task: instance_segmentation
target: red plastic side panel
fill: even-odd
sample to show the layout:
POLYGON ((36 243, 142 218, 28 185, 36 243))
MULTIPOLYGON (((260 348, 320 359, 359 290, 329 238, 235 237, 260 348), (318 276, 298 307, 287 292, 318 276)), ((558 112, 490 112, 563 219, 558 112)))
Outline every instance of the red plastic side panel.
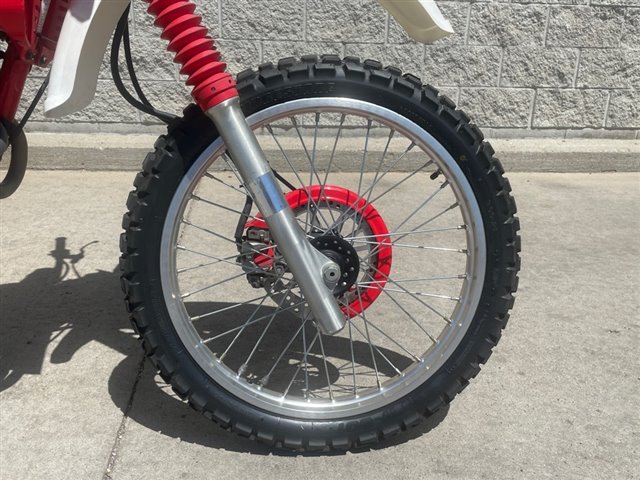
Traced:
POLYGON ((36 30, 40 13, 41 0, 1 0, 0 5, 0 29, 10 43, 0 70, 0 119, 10 121, 14 119, 19 103, 27 76, 31 68, 36 38, 36 30))
POLYGON ((37 29, 40 17, 41 7, 41 0, 0 0, 0 30, 4 35, 9 43, 0 71, 0 119, 7 121, 13 121, 17 111, 27 77, 34 63, 40 66, 45 66, 49 64, 53 56, 62 24, 69 6, 70 0, 51 0, 43 28, 42 37, 38 38, 37 29))
POLYGON ((25 83, 32 65, 30 61, 23 59, 23 52, 16 44, 12 44, 7 51, 0 73, 0 120, 13 121, 15 117, 25 83))
POLYGON ((41 0, 2 0, 0 3, 0 31, 5 33, 9 40, 22 44, 28 48, 32 48, 35 43, 36 37, 36 30, 40 13, 41 4, 41 0))
POLYGON ((7 37, 15 41, 21 41, 23 42, 27 40, 26 29, 26 20, 25 15, 26 11, 25 0, 3 0, 0 4, 0 31, 5 33, 7 37))

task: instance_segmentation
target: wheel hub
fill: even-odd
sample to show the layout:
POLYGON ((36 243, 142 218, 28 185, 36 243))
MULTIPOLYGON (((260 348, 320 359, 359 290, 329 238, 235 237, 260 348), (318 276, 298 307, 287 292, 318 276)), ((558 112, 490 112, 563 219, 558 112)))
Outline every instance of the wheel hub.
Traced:
MULTIPOLYGON (((317 209, 326 208, 337 213, 339 218, 351 219, 356 227, 346 237, 339 233, 342 226, 310 226, 307 235, 312 237, 311 244, 337 264, 340 269, 340 280, 334 291, 344 313, 350 318, 359 314, 369 307, 381 294, 391 270, 392 252, 388 229, 380 214, 371 204, 354 192, 342 187, 314 185, 287 193, 285 198, 295 215, 304 216, 310 211, 317 215, 317 209), (353 245, 358 240, 357 246, 365 247, 364 257, 353 245)), ((297 315, 306 315, 307 306, 296 308, 296 304, 305 303, 303 298, 290 291, 293 283, 275 279, 288 270, 276 248, 272 244, 267 224, 259 213, 254 219, 245 225, 246 237, 255 241, 249 243, 249 253, 244 253, 239 258, 246 270, 255 272, 247 275, 251 285, 257 288, 264 287, 277 303, 290 307, 297 315), (264 273, 256 273, 256 267, 264 273), (264 239, 256 244, 256 239, 264 239)))
POLYGON ((341 236, 333 235, 324 235, 311 240, 311 245, 337 264, 340 270, 340 278, 336 286, 333 291, 334 295, 338 296, 349 290, 354 284, 358 277, 360 265, 358 254, 354 247, 346 241, 341 236))

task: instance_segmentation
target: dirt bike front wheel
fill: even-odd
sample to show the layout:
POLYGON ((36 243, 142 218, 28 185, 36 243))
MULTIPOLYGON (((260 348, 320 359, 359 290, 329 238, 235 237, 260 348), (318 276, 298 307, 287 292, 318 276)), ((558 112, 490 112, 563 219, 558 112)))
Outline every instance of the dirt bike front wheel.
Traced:
POLYGON ((123 284, 131 317, 146 350, 166 381, 191 405, 224 426, 267 443, 297 449, 342 449, 378 441, 437 411, 463 389, 490 354, 506 322, 517 284, 519 240, 515 206, 500 166, 478 129, 445 98, 413 77, 375 63, 329 57, 282 61, 239 76, 242 106, 286 192, 285 198, 312 244, 340 266, 341 280, 333 293, 349 320, 345 329, 334 337, 321 334, 311 317, 304 298, 258 211, 253 207, 223 143, 207 119, 192 107, 156 144, 156 151, 148 156, 129 199, 122 242, 123 284))

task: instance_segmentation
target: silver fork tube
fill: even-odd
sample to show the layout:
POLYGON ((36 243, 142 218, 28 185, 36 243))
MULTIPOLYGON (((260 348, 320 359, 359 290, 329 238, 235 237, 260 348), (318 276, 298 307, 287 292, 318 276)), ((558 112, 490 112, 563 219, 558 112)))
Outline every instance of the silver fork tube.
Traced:
POLYGON ((212 120, 224 141, 233 161, 247 189, 265 220, 276 243, 303 294, 311 312, 321 331, 329 335, 335 334, 345 326, 346 319, 332 292, 340 278, 341 273, 339 266, 316 249, 310 244, 295 218, 253 132, 247 123, 237 98, 232 98, 210 109, 206 113, 212 120))

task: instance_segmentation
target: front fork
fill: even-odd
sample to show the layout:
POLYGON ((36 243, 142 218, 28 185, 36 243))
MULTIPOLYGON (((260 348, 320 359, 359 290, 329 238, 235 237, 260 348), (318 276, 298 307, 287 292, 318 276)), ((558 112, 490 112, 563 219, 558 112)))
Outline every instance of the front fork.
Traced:
POLYGON ((235 97, 227 100, 209 109, 205 112, 214 123, 224 141, 232 160, 239 172, 245 186, 266 222, 278 248, 301 290, 315 320, 322 333, 330 335, 337 333, 345 326, 346 318, 332 293, 340 278, 341 272, 339 266, 312 246, 297 221, 273 173, 263 152, 240 107, 239 99, 235 97))
POLYGON ((155 24, 163 29, 161 37, 169 41, 168 50, 175 52, 175 61, 183 65, 180 73, 187 76, 187 85, 193 86, 192 95, 196 102, 215 124, 246 187, 263 217, 300 289, 319 328, 324 334, 335 334, 345 326, 346 318, 332 293, 340 278, 341 273, 338 265, 313 247, 298 224, 291 209, 287 203, 263 152, 241 109, 234 79, 226 70, 226 64, 220 61, 220 54, 195 11, 195 4, 189 0, 145 0, 149 3, 148 12, 155 17, 155 24))

